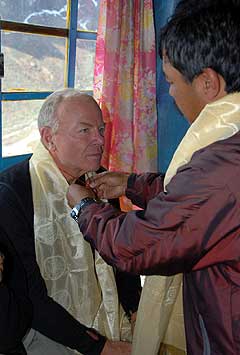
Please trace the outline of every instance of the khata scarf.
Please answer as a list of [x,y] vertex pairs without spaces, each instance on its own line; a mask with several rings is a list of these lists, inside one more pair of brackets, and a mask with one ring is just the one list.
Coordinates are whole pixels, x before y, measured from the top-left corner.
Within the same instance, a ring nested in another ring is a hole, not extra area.
[[112,340],[129,339],[130,333],[130,325],[119,303],[114,273],[113,269],[103,261],[97,252],[93,252],[89,244],[84,240],[77,224],[70,216],[70,208],[67,203],[66,194],[69,185],[57,167],[51,156],[42,144],[39,144],[30,161],[30,173],[32,186],[34,210],[34,224],[36,257],[42,276],[45,281],[49,296],[64,307],[71,315],[86,326],[95,328],[103,335]]

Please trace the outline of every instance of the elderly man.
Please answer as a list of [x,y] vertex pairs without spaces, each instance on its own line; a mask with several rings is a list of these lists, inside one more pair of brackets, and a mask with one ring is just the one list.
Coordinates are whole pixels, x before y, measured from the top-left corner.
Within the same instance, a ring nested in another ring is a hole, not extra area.
[[[74,185],[70,186],[69,199],[72,206],[79,201],[78,221],[83,235],[111,265],[116,265],[123,270],[151,275],[176,275],[183,272],[183,306],[188,354],[222,354],[235,355],[240,354],[240,219],[239,214],[240,196],[239,189],[240,155],[240,34],[239,26],[240,10],[239,1],[205,0],[201,6],[194,6],[201,2],[189,0],[186,9],[175,13],[161,33],[161,54],[163,58],[163,69],[170,86],[169,92],[179,108],[192,124],[174,155],[164,179],[160,174],[125,175],[114,173],[94,178],[90,186],[97,189],[100,197],[117,196],[125,192],[128,197],[144,210],[127,213],[119,213],[112,207],[105,203],[97,203],[94,199],[91,190]],[[165,307],[174,302],[174,289],[171,289],[171,283],[165,298]],[[155,297],[155,292],[150,291],[145,304],[147,314],[149,300]],[[137,340],[144,345],[146,337]],[[156,350],[147,354],[156,354]],[[152,315],[156,313],[154,307]]]
[[[0,176],[1,195],[0,202],[1,221],[0,225],[18,252],[26,272],[30,298],[33,305],[33,317],[32,326],[24,341],[27,353],[35,355],[45,353],[51,355],[72,354],[76,350],[82,354],[130,354],[130,349],[131,326],[126,313],[130,315],[136,311],[139,299],[140,283],[139,278],[120,273],[107,265],[101,258],[83,239],[77,225],[69,215],[70,209],[67,203],[66,194],[69,184],[78,181],[84,181],[84,173],[99,170],[104,141],[104,125],[100,108],[91,96],[83,94],[74,89],[65,89],[54,93],[46,99],[40,111],[38,121],[41,141],[30,160],[19,164],[9,169]],[[122,305],[119,305],[119,296]]]

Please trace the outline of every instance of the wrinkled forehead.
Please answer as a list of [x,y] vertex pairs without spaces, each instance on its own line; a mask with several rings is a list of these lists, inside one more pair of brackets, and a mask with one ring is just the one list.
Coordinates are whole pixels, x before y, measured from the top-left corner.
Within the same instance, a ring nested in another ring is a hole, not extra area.
[[83,109],[88,106],[93,107],[97,110],[100,110],[100,108],[97,103],[92,96],[83,94],[81,95],[76,95],[63,98],[60,104],[60,106],[63,105],[61,106],[68,108],[76,105],[80,108],[78,109]]
[[59,105],[57,111],[57,116],[60,123],[66,121],[70,122],[71,121],[86,122],[94,124],[96,123],[98,124],[103,121],[102,117],[102,113],[100,108],[94,99],[90,96],[85,95],[83,96],[76,96],[68,97],[64,98]]

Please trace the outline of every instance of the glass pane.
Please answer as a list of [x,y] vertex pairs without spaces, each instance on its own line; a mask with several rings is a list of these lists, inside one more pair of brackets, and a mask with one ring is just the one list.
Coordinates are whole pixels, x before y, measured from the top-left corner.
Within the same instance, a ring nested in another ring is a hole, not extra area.
[[67,0],[0,0],[0,17],[4,20],[14,21],[40,25],[47,26],[60,27],[65,28],[66,26]]
[[5,75],[2,84],[3,91],[8,91],[12,89],[21,89],[23,88],[29,91],[38,91],[40,90],[53,91],[64,86],[64,74],[65,52],[65,38],[61,38],[27,34],[15,32],[10,32],[2,31],[2,50],[4,54],[5,66]]
[[78,40],[77,42],[76,55],[76,65],[75,82],[75,86],[80,89],[83,90],[93,90],[93,79],[94,69],[95,53],[96,41],[86,40]]
[[3,156],[5,157],[31,153],[34,147],[39,140],[39,134],[37,126],[37,119],[38,113],[43,102],[43,100],[34,100],[30,101],[11,101],[3,102],[2,108],[3,116]]
[[99,9],[100,0],[79,0],[78,9],[78,27],[80,30],[93,31],[97,32],[98,25],[98,21]]

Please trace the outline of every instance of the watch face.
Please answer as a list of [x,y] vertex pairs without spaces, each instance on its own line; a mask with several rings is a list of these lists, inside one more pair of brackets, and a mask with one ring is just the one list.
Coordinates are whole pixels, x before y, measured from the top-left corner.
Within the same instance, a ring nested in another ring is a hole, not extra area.
[[79,214],[80,206],[78,205],[76,206],[72,209],[72,210],[70,214],[73,219],[77,221]]
[[72,209],[72,210],[70,214],[72,218],[76,221],[78,221],[78,218],[83,208],[92,203],[96,203],[97,201],[95,199],[88,197],[84,198]]

